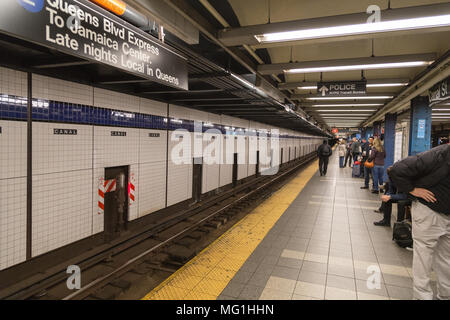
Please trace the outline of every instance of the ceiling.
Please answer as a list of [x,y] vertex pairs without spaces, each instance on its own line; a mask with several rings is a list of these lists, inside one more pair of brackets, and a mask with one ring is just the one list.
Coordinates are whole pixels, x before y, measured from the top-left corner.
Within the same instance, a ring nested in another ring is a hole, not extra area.
[[[435,53],[437,58],[447,54],[450,48],[450,28],[439,29],[415,30],[400,34],[388,33],[338,40],[332,38],[304,41],[284,41],[273,43],[262,43],[249,45],[251,49],[258,50],[267,49],[271,64],[314,61],[323,61],[325,66],[327,60],[378,57],[416,54]],[[428,0],[382,0],[340,0],[338,5],[329,5],[337,2],[326,0],[305,1],[291,0],[228,0],[238,20],[241,27],[268,24],[265,28],[266,33],[270,33],[272,24],[275,29],[276,23],[294,20],[300,20],[358,13],[365,13],[367,8],[371,5],[377,5],[383,10],[389,8],[394,9],[415,6],[445,3],[450,1]],[[391,99],[370,101],[374,106],[355,107],[334,105],[344,102],[332,100],[315,104],[323,105],[330,104],[334,106],[318,107],[313,106],[315,101],[305,100],[304,95],[317,96],[317,89],[303,89],[293,88],[283,91],[299,103],[299,106],[321,123],[326,124],[330,127],[356,127],[360,125],[378,110],[388,103]],[[335,81],[354,80],[361,80],[362,76],[369,81],[375,82],[379,80],[402,80],[409,82],[414,79],[425,70],[427,66],[370,70],[341,71],[337,72],[289,73],[278,70],[275,74],[285,84],[303,82]],[[386,94],[394,97],[404,90],[406,85],[389,87],[367,87],[367,94]],[[346,102],[353,104],[368,103],[367,100],[354,99]],[[439,118],[440,122],[449,120]],[[241,28],[244,33],[246,28]],[[245,44],[243,40],[241,45]]]

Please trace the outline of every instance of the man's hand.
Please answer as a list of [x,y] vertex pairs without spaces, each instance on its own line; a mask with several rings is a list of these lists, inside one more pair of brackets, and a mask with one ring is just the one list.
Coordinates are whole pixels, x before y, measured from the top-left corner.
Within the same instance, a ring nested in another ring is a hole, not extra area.
[[387,202],[391,199],[389,195],[383,195],[382,194],[381,199],[383,202]]
[[433,203],[437,201],[433,193],[430,191],[426,189],[422,188],[414,188],[414,190],[409,193],[416,197],[421,198],[428,202],[433,202]]

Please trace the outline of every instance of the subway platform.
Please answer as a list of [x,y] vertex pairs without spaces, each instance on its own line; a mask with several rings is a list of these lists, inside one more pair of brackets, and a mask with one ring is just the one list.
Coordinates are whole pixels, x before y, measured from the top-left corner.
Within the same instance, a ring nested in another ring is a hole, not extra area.
[[352,299],[365,300],[412,299],[412,252],[397,246],[392,240],[392,228],[375,226],[373,222],[381,219],[381,214],[373,212],[380,206],[379,197],[366,190],[360,190],[364,180],[351,177],[351,168],[339,169],[337,151],[331,157],[327,175],[321,177],[318,172],[318,162],[314,161],[283,187],[185,265],[144,297],[145,300],[235,300],[276,300]]

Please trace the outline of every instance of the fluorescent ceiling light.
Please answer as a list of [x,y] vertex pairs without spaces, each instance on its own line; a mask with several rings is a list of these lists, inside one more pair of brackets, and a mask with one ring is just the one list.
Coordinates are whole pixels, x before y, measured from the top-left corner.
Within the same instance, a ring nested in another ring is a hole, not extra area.
[[450,116],[450,113],[432,113],[433,118],[435,116]]
[[438,15],[440,16],[423,17],[388,21],[384,21],[373,23],[367,23],[330,27],[299,30],[283,32],[270,33],[259,35],[255,35],[255,38],[261,43],[314,39],[323,38],[362,34],[368,34],[380,32],[390,32],[395,31],[417,29],[439,27],[450,25],[450,15]]
[[370,112],[368,113],[373,112],[378,110],[376,109],[363,109],[359,110],[349,109],[330,109],[326,110],[315,110],[313,111],[320,112]]
[[440,117],[442,116],[438,117],[432,117],[432,119],[450,119],[450,116],[444,117]]
[[315,104],[311,106],[316,107],[359,107],[370,106],[368,107],[375,106],[381,106],[384,104],[380,103],[376,103],[374,104]]
[[317,89],[317,85],[313,86],[299,86],[298,89],[308,90],[312,90]]
[[324,114],[323,117],[326,116],[326,117],[330,116],[334,116],[349,117],[360,116],[358,117],[365,116],[367,117],[371,114]]
[[367,87],[391,87],[406,86],[409,84],[407,83],[374,83],[372,84],[367,84]]
[[391,99],[394,97],[392,96],[335,96],[337,97],[331,96],[327,96],[329,97],[306,97],[307,100],[357,100],[359,99],[364,100],[374,100]]
[[408,61],[404,62],[383,63],[371,64],[361,64],[338,66],[326,66],[322,67],[300,68],[294,69],[284,70],[284,72],[289,73],[303,73],[326,72],[344,71],[355,70],[382,69],[395,68],[414,67],[430,65],[433,62],[427,61]]
[[446,111],[450,111],[450,109],[434,109],[431,111],[435,112]]

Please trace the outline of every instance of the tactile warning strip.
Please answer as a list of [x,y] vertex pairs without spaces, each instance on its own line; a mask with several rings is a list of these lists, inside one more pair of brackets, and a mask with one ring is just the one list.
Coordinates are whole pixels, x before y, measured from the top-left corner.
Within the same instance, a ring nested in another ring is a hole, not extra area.
[[298,195],[317,170],[317,161],[314,161],[288,183],[237,223],[185,265],[145,296],[142,300],[212,300],[216,299],[259,244],[281,216]]

